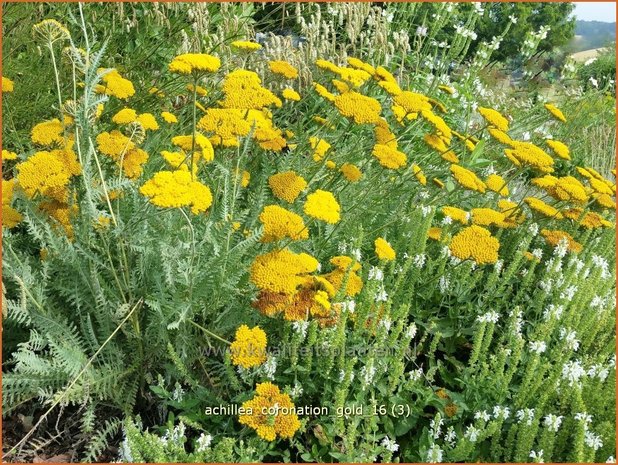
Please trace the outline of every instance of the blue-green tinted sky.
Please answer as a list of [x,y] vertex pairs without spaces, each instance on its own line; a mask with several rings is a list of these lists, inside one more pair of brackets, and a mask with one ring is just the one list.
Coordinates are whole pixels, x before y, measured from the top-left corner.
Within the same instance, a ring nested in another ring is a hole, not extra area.
[[607,22],[616,22],[616,2],[575,2],[575,7],[574,14],[578,20],[593,20]]

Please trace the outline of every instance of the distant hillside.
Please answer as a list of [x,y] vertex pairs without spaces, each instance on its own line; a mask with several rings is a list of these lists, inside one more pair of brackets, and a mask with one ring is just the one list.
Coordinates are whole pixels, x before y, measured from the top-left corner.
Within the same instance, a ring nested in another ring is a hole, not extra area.
[[616,22],[611,23],[596,21],[590,21],[576,20],[575,36],[568,46],[568,49],[571,53],[576,52],[603,47],[616,40]]

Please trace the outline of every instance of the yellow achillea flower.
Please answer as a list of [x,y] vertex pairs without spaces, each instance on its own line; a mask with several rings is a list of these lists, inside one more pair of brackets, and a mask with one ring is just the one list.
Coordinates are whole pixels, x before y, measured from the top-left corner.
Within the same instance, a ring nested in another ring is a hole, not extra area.
[[127,137],[118,130],[112,130],[114,131],[100,133],[96,138],[98,148],[100,152],[116,160],[124,153],[134,148],[135,144]]
[[166,123],[171,124],[177,123],[178,121],[177,117],[173,114],[169,112],[163,111],[162,113],[161,111],[161,116]]
[[37,195],[41,195],[62,201],[66,200],[67,193],[66,188],[70,180],[71,174],[67,169],[64,163],[51,153],[44,151],[36,153],[23,162],[16,165],[17,173],[17,182],[21,188],[30,199]]
[[206,110],[205,114],[198,122],[197,127],[207,133],[214,134],[209,138],[214,145],[220,145],[228,147],[239,145],[238,137],[248,135],[251,130],[251,125],[245,118],[246,111],[235,109],[225,109],[211,108]]
[[504,197],[509,196],[509,190],[505,180],[500,175],[494,174],[490,174],[485,181],[487,188],[499,194]]
[[552,150],[557,156],[563,159],[567,160],[571,160],[569,149],[567,145],[557,140],[547,139],[545,142]]
[[417,165],[412,163],[412,167],[413,173],[415,177],[421,185],[425,186],[427,183],[427,179],[421,168]]
[[142,125],[145,130],[158,130],[159,126],[154,116],[150,113],[145,113],[138,115],[136,121]]
[[287,100],[292,101],[299,101],[302,99],[301,98],[300,94],[293,89],[291,88],[285,88],[282,92],[282,97]]
[[391,130],[386,119],[380,118],[376,124],[374,130],[376,144],[385,145],[390,147],[396,150],[398,146],[397,137]]
[[454,151],[450,150],[443,140],[436,134],[425,134],[423,138],[424,142],[429,146],[440,153],[442,158],[451,163],[459,163],[459,159]]
[[395,78],[388,70],[381,66],[378,66],[375,70],[375,72],[374,77],[379,81],[383,81],[390,82],[396,84],[397,84],[397,82]]
[[250,109],[247,113],[246,120],[254,129],[253,137],[263,149],[267,150],[280,151],[288,144],[283,137],[283,132],[274,126],[271,118],[272,114],[265,109],[261,111]]
[[452,131],[450,128],[442,118],[436,115],[431,111],[426,111],[421,111],[421,116],[427,121],[434,126],[436,130],[439,137],[443,139],[449,145],[452,138]]
[[503,132],[508,131],[509,127],[509,123],[507,119],[501,114],[497,111],[493,109],[484,107],[479,107],[478,111],[488,124]]
[[444,206],[441,210],[444,215],[464,225],[467,225],[469,220],[470,214],[464,210],[456,207],[448,206]]
[[14,82],[6,77],[2,76],[1,79],[1,86],[2,93],[11,92],[15,91],[14,90]]
[[140,193],[149,198],[150,202],[155,205],[164,208],[178,208],[189,206],[193,214],[198,214],[207,210],[212,203],[212,194],[208,186],[203,184],[198,181],[194,181],[190,172],[184,170],[172,171],[174,172],[164,171],[158,172],[139,189]]
[[329,169],[333,170],[336,169],[337,166],[335,162],[331,160],[327,160],[325,164],[325,166]]
[[356,92],[352,91],[335,97],[334,102],[335,106],[343,116],[353,119],[356,124],[377,123],[380,119],[381,105],[375,98],[368,97]]
[[259,220],[264,226],[263,234],[261,240],[263,242],[270,242],[280,240],[284,238],[288,238],[292,240],[300,240],[309,238],[308,231],[301,216],[276,205],[270,205],[265,207],[259,216]]
[[319,189],[308,195],[303,208],[305,214],[312,217],[326,222],[332,224],[339,222],[340,218],[340,206],[332,193],[330,192]]
[[14,152],[3,149],[2,150],[2,160],[13,160],[17,159],[17,154]]
[[42,202],[39,206],[40,210],[44,212],[58,224],[54,224],[55,227],[60,226],[69,239],[72,239],[74,234],[72,220],[78,212],[78,207],[75,205],[68,205],[67,203],[56,200]]
[[562,122],[567,122],[566,118],[560,109],[559,109],[554,105],[550,103],[545,103],[544,106],[552,115],[553,117]]
[[207,96],[208,92],[204,87],[200,86],[199,85],[195,86],[192,84],[187,84],[186,88],[189,92],[193,93],[195,90],[196,95],[198,95],[202,97]]
[[568,233],[564,231],[560,230],[553,230],[543,229],[540,234],[545,238],[546,242],[554,247],[558,246],[561,242],[565,242],[567,246],[567,250],[573,252],[578,253],[582,251],[583,247],[581,244],[574,240],[574,238]]
[[261,80],[256,72],[241,69],[238,69],[228,74],[225,78],[222,87],[225,97],[220,103],[221,107],[228,108],[255,109],[260,110],[271,105],[278,107],[282,107],[282,101],[272,92],[261,85]]
[[176,56],[169,65],[168,68],[170,72],[185,74],[190,74],[194,72],[215,72],[220,68],[221,63],[219,58],[208,54],[200,54],[188,53]]
[[41,39],[53,43],[59,40],[66,40],[70,38],[70,33],[66,27],[56,20],[52,19],[44,19],[44,20],[34,25],[32,29],[35,36],[37,36]]
[[337,73],[341,78],[343,80],[351,84],[355,87],[359,87],[371,78],[371,74],[363,70],[355,69],[353,68],[341,67],[337,69]]
[[506,218],[505,214],[501,212],[488,208],[473,208],[471,212],[472,223],[476,225],[482,226],[501,225],[505,222]]
[[587,229],[596,229],[602,227],[606,227],[610,228],[615,225],[597,213],[593,212],[586,212],[581,208],[572,208],[562,212],[563,216],[578,222],[578,224]]
[[116,69],[109,69],[99,68],[98,73],[101,77],[102,85],[97,85],[96,90],[99,93],[104,93],[107,95],[114,96],[120,99],[127,99],[135,94],[135,90],[133,84],[129,80],[122,77]]
[[359,181],[362,176],[362,173],[359,168],[352,164],[348,163],[345,163],[341,166],[340,170],[343,175],[347,180],[351,182],[355,182]]
[[404,109],[407,114],[417,114],[423,111],[431,111],[432,107],[427,96],[421,94],[408,91],[404,91],[393,98],[393,102]]
[[452,164],[450,168],[452,174],[456,181],[465,188],[483,193],[485,192],[487,187],[485,183],[472,171],[455,164]]
[[256,51],[262,48],[262,45],[256,42],[239,40],[237,41],[233,41],[231,44],[232,47],[241,50],[251,52]]
[[407,159],[406,155],[404,153],[385,145],[377,144],[373,147],[372,155],[376,157],[381,165],[389,169],[398,169],[406,165]]
[[498,259],[498,252],[500,245],[498,239],[492,236],[489,230],[480,226],[473,225],[463,229],[452,238],[449,248],[453,256],[458,257],[460,260],[473,259],[478,265],[495,263]]
[[317,67],[327,71],[332,71],[330,72],[336,73],[339,71],[339,67],[333,63],[327,60],[322,59],[318,59],[315,63]]
[[251,281],[260,289],[276,293],[281,293],[291,295],[310,278],[309,274],[316,271],[319,264],[317,260],[311,256],[305,253],[296,254],[287,249],[276,250],[262,255],[257,256],[250,268],[250,273]]
[[59,119],[52,119],[54,120],[45,121],[38,124],[33,127],[31,133],[31,139],[33,143],[44,146],[50,146],[56,144],[61,144],[64,142],[63,133],[63,126]]
[[347,296],[352,297],[360,293],[363,287],[362,279],[358,276],[357,272],[361,269],[361,265],[350,257],[344,256],[336,256],[331,259],[330,262],[336,269],[324,275],[324,278],[332,285],[336,292],[340,290],[347,276],[347,283],[345,291]]
[[[396,82],[380,81],[379,80],[378,85],[382,88],[389,94],[392,96],[396,96],[402,93],[402,90]],[[398,105],[394,105],[394,107],[400,108],[402,113],[401,120],[405,114],[405,109]],[[413,119],[412,117],[408,119]]]
[[23,220],[23,216],[18,211],[11,207],[11,204],[13,199],[15,184],[15,179],[6,180],[2,178],[2,226],[4,227],[13,228]]
[[297,78],[299,74],[297,69],[292,65],[288,62],[279,60],[269,61],[269,67],[270,71],[274,73],[282,76],[287,79],[293,79]]
[[326,153],[331,147],[329,143],[323,139],[318,138],[313,136],[309,138],[311,148],[314,150],[313,155],[314,161],[321,161],[324,157]]
[[143,166],[149,158],[147,152],[139,148],[135,148],[128,151],[118,162],[121,166],[126,176],[130,179],[135,179],[142,175],[143,170]]
[[348,65],[349,65],[353,68],[357,69],[362,70],[371,75],[374,75],[376,71],[374,67],[367,63],[366,63],[359,59],[354,57],[348,57],[347,60]]
[[536,178],[532,180],[532,183],[543,189],[558,200],[579,202],[584,204],[588,199],[588,195],[584,186],[576,178],[569,176],[557,178],[551,175],[547,175],[541,178]]
[[331,102],[334,102],[336,97],[322,85],[318,83],[314,82],[313,86],[317,93],[322,97]]
[[133,122],[137,120],[137,112],[130,108],[124,108],[116,113],[112,118],[112,121],[117,124],[128,124]]
[[269,177],[268,182],[269,186],[273,192],[274,196],[289,203],[293,203],[303,190],[307,187],[307,183],[304,178],[298,175],[293,171],[287,171],[285,172],[277,173]]
[[603,207],[609,209],[615,209],[616,205],[614,201],[610,195],[606,194],[598,194],[598,193],[593,195],[593,196],[598,204]]
[[[591,188],[596,192],[600,194],[603,194],[611,196],[615,193],[615,188],[610,187],[611,183],[601,177],[600,179],[593,176],[587,177]],[[588,170],[592,170],[589,167]]]
[[554,159],[544,151],[533,143],[514,141],[513,144],[513,149],[505,149],[506,156],[517,166],[529,165],[545,173],[549,173],[553,172]]
[[252,399],[247,401],[242,404],[244,411],[249,413],[239,415],[239,422],[255,430],[258,436],[267,441],[273,441],[278,437],[285,439],[292,438],[297,430],[300,428],[300,422],[294,410],[294,405],[289,395],[281,393],[278,387],[269,382],[257,384],[256,389],[256,396]]
[[548,217],[558,219],[562,219],[563,215],[555,208],[541,200],[537,198],[533,197],[528,197],[523,200],[528,204],[531,209],[544,215]]
[[195,133],[195,147],[193,147],[193,135],[186,135],[176,136],[172,138],[171,143],[190,153],[193,148],[200,150],[200,151],[194,153],[207,162],[214,160],[214,149],[209,139],[200,133]]
[[346,83],[342,81],[333,78],[332,83],[333,85],[340,94],[342,94],[350,91],[350,86]]
[[491,136],[496,140],[501,143],[505,145],[512,146],[514,142],[514,141],[507,133],[493,127],[490,127],[488,130]]
[[449,86],[445,85],[439,85],[438,88],[439,89],[446,93],[450,95],[452,95],[455,93],[455,89]]
[[230,351],[232,363],[245,369],[260,365],[266,361],[266,355],[267,337],[265,333],[258,325],[251,329],[246,325],[241,325],[237,330],[235,334],[235,338],[230,347]]
[[244,188],[248,187],[250,180],[251,177],[250,172],[246,171],[243,171],[242,173],[241,182],[241,186]]
[[395,260],[396,254],[394,250],[391,246],[389,242],[382,238],[377,238],[374,242],[375,252],[379,259],[389,261]]
[[440,241],[442,233],[442,232],[441,228],[437,227],[430,227],[428,231],[427,236],[428,238],[436,241]]

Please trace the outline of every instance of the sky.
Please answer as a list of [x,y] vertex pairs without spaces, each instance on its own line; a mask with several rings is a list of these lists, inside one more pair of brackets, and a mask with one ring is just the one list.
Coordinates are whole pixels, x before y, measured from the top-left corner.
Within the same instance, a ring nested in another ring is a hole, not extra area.
[[575,7],[574,14],[578,20],[593,20],[607,22],[616,22],[616,2],[575,2]]

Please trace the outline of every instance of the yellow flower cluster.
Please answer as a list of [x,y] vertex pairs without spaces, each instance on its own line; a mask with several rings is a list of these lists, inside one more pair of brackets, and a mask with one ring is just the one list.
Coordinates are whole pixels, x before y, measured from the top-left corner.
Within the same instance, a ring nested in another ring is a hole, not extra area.
[[471,259],[475,261],[478,265],[495,263],[498,259],[498,252],[500,244],[497,238],[491,236],[490,231],[480,226],[473,225],[463,229],[453,237],[449,246],[452,255],[462,260]]
[[488,208],[473,208],[470,212],[472,223],[476,225],[483,226],[490,226],[494,225],[501,226],[505,221],[506,217],[504,213]]
[[11,207],[16,183],[15,179],[6,180],[2,178],[2,226],[4,227],[13,228],[23,220],[23,216],[18,211]]
[[190,74],[196,72],[215,72],[220,68],[221,63],[219,58],[208,54],[200,54],[188,53],[176,56],[168,66],[169,71],[171,72],[183,74]]
[[432,111],[432,106],[427,96],[421,94],[408,91],[403,91],[394,97],[393,100],[394,104],[402,108],[406,115],[414,115],[415,118],[422,111]]
[[255,430],[259,437],[268,441],[273,441],[278,437],[286,439],[292,438],[297,430],[300,428],[300,422],[294,410],[294,405],[289,395],[281,393],[278,387],[270,382],[257,384],[256,389],[256,395],[253,399],[246,401],[241,405],[246,413],[239,415],[239,422]]
[[100,68],[97,73],[101,76],[102,84],[97,86],[94,90],[98,93],[103,93],[110,96],[114,96],[120,99],[127,99],[135,94],[135,89],[132,83],[127,79],[122,77],[116,69],[106,69]]
[[501,114],[497,111],[491,108],[479,107],[478,110],[481,115],[487,122],[491,126],[503,132],[508,131],[509,127],[509,123],[507,119]]
[[375,99],[361,94],[357,92],[351,91],[335,97],[334,104],[342,115],[351,119],[357,124],[361,124],[370,123],[375,124],[380,120],[381,106],[379,102]]
[[269,61],[269,69],[274,73],[282,76],[288,79],[296,79],[299,74],[297,69],[288,62],[279,60]]
[[339,222],[340,218],[340,206],[332,193],[330,192],[319,189],[308,195],[303,208],[305,213],[309,216],[326,222],[332,224]]
[[562,219],[562,215],[559,210],[539,199],[534,197],[528,197],[523,199],[532,210],[536,211],[548,217],[558,219]]
[[307,183],[304,178],[298,175],[293,171],[287,171],[285,172],[277,173],[269,177],[268,182],[274,196],[289,203],[293,203],[303,190],[307,187]]
[[72,174],[64,163],[55,155],[50,152],[44,151],[34,153],[27,160],[16,165],[18,184],[25,193],[31,199],[38,195],[47,197],[61,201],[66,201],[67,197],[67,188]]
[[196,214],[204,212],[211,206],[213,198],[209,187],[199,182],[192,179],[192,174],[183,170],[173,171],[174,172],[164,171],[158,172],[139,189],[140,193],[149,198],[150,202],[157,206],[165,208],[172,208],[191,207],[191,213]]
[[360,180],[362,176],[362,173],[358,167],[353,164],[349,163],[344,163],[340,168],[341,172],[346,179],[351,182],[356,182]]
[[390,261],[395,260],[396,254],[390,243],[383,238],[377,238],[374,242],[376,256],[381,260]]
[[246,369],[251,367],[260,365],[266,361],[266,355],[267,337],[265,332],[258,326],[251,329],[245,325],[241,325],[237,330],[235,334],[235,338],[230,347],[231,360],[234,365],[240,366]]
[[33,127],[31,133],[31,140],[36,144],[47,147],[59,144],[63,144],[64,140],[63,133],[63,124],[57,119],[52,119],[54,120],[45,121],[38,124]]
[[231,44],[232,47],[237,49],[246,51],[251,52],[256,51],[262,48],[262,45],[256,42],[248,41],[243,41],[239,40],[237,41],[233,41]]
[[169,112],[165,111],[163,111],[162,113],[161,111],[161,116],[166,123],[171,124],[177,123],[178,121],[177,117],[173,114]]
[[386,168],[393,169],[398,169],[406,165],[407,159],[406,155],[402,152],[390,147],[386,145],[376,144],[373,149],[372,154],[374,156],[378,159],[379,163]]
[[561,110],[554,105],[550,103],[546,103],[544,106],[556,119],[562,122],[566,122],[567,121],[565,116],[564,115]]
[[490,174],[485,181],[487,188],[499,194],[504,197],[509,196],[509,190],[507,186],[506,182],[500,175],[494,174]]
[[440,209],[444,215],[464,225],[468,225],[470,215],[464,210],[457,207],[449,206],[445,206]]
[[4,149],[2,149],[2,160],[16,160],[17,158],[17,154],[14,152]]
[[219,103],[223,108],[260,109],[273,105],[277,107],[282,107],[282,101],[272,92],[261,85],[261,80],[256,72],[240,69],[238,69],[226,75],[223,82],[222,89],[225,96],[224,100]]
[[487,187],[485,183],[472,171],[455,164],[452,164],[450,168],[451,173],[457,182],[465,188],[483,193],[485,192]]
[[540,148],[534,144],[529,142],[525,142],[513,141],[513,149],[505,149],[505,153],[508,159],[512,161],[517,166],[521,166],[528,165],[545,173],[550,173],[554,171],[554,162],[553,158]]
[[563,159],[567,160],[571,159],[570,155],[570,151],[567,145],[557,140],[551,139],[547,139],[545,142],[557,156]]
[[2,76],[1,79],[1,89],[2,93],[11,92],[15,91],[14,90],[14,82],[6,77]]
[[298,288],[307,282],[310,273],[315,272],[318,267],[318,261],[310,255],[304,253],[296,254],[287,249],[277,250],[258,256],[252,264],[250,272],[251,280],[259,289],[275,293],[281,293],[289,295],[295,294]]
[[558,178],[550,175],[547,175],[541,178],[536,178],[532,180],[532,183],[543,189],[557,200],[568,201],[583,203],[588,201],[588,195],[584,185],[578,180],[572,176],[567,176]]
[[415,177],[420,184],[424,186],[427,184],[427,179],[421,168],[417,165],[412,163],[412,167],[413,173]]
[[208,108],[204,116],[199,121],[197,125],[198,128],[208,134],[212,134],[210,141],[216,146],[234,147],[239,145],[239,137],[248,135],[251,129],[251,124],[244,118],[247,112],[240,109],[216,108]]
[[298,101],[302,100],[300,94],[293,89],[288,87],[289,88],[285,88],[282,92],[282,97],[287,100],[292,101]]
[[191,150],[196,149],[200,151],[194,151],[194,162],[198,160],[195,159],[201,159],[207,162],[214,160],[214,149],[209,139],[202,134],[196,132],[194,141],[193,134],[187,135],[176,136],[171,139],[172,144],[180,148],[186,152],[191,154]]
[[265,206],[259,218],[264,227],[262,242],[270,242],[279,240],[284,238],[288,238],[292,240],[300,240],[309,238],[308,231],[301,216],[276,205]]
[[327,152],[331,147],[329,143],[323,139],[313,136],[309,138],[310,145],[313,150],[313,157],[314,161],[321,161],[324,157]]
[[558,245],[563,242],[566,243],[567,249],[569,251],[577,253],[581,252],[583,250],[583,246],[579,242],[575,241],[573,237],[568,233],[564,231],[560,230],[553,230],[543,229],[540,234],[545,238],[546,242],[554,247]]

